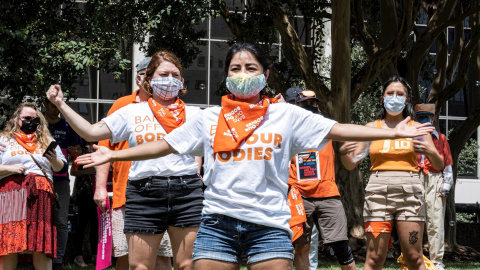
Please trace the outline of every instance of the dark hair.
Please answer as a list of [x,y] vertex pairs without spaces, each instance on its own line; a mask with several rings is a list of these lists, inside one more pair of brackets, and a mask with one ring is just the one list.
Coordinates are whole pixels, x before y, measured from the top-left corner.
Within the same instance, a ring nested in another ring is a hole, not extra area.
[[[406,80],[402,77],[398,76],[391,76],[383,85],[382,97],[385,92],[388,86],[392,83],[396,82],[400,82],[404,87],[407,93],[406,97],[410,99],[408,103],[405,107],[402,113],[403,115],[403,119],[409,116],[413,119],[412,120],[416,119],[414,109],[413,99],[411,98],[412,90],[410,86]],[[376,118],[379,120],[385,118],[387,113],[385,108],[383,105],[382,107],[378,113]]]
[[252,43],[248,43],[240,42],[241,43],[236,43],[230,47],[226,57],[224,70],[227,75],[232,58],[238,53],[244,51],[246,51],[252,54],[258,62],[262,65],[263,71],[264,72],[268,69],[269,69],[270,64],[265,52],[258,46]]

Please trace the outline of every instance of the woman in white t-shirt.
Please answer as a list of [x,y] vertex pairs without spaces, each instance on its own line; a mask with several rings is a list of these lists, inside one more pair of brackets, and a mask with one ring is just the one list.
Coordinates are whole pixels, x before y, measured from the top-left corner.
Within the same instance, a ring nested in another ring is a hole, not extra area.
[[[153,269],[159,245],[165,231],[170,235],[175,269],[191,268],[193,245],[200,224],[203,196],[203,184],[199,176],[199,165],[193,155],[172,154],[165,157],[142,161],[134,161],[130,168],[126,192],[126,203],[124,229],[127,237],[130,268]],[[151,95],[146,102],[130,104],[116,111],[96,124],[90,124],[68,106],[63,100],[63,95],[59,85],[51,86],[46,96],[56,105],[75,131],[88,141],[96,141],[108,139],[113,143],[128,141],[130,147],[161,139],[167,134],[190,120],[200,112],[199,107],[187,106],[178,96],[180,92],[184,92],[182,72],[183,68],[178,58],[172,52],[162,51],[153,55],[146,71],[143,87]]]
[[6,146],[0,152],[0,269],[16,269],[18,253],[33,253],[33,264],[36,269],[52,269],[52,258],[56,257],[55,200],[52,179],[52,172],[63,173],[67,171],[67,162],[59,146],[45,153],[49,145],[53,140],[48,128],[47,122],[42,114],[34,104],[26,102],[18,106],[4,128],[0,133],[0,143]]
[[[347,124],[341,124],[293,105],[284,103],[276,103],[276,99],[267,98],[261,94],[269,75],[269,65],[266,56],[260,48],[251,43],[237,43],[232,46],[227,54],[225,70],[227,76],[226,83],[228,90],[233,94],[222,97],[222,107],[205,108],[196,118],[169,134],[162,140],[125,150],[113,152],[101,146],[97,152],[79,158],[79,164],[97,165],[112,160],[148,159],[173,153],[203,155],[205,160],[204,182],[206,186],[202,221],[194,246],[195,269],[239,269],[242,255],[246,256],[248,269],[292,269],[293,249],[288,221],[290,217],[290,212],[287,202],[287,187],[289,163],[292,157],[299,152],[312,149],[322,149],[330,139],[341,140],[371,140],[382,138],[409,137],[427,133],[429,129],[421,127],[410,127],[404,124],[393,132]],[[355,135],[350,131],[355,128]]]

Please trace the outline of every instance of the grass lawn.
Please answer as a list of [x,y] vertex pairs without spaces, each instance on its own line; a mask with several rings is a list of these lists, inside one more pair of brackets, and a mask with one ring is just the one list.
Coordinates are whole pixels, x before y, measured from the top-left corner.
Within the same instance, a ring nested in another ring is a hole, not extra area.
[[[446,262],[445,264],[447,270],[457,270],[461,269],[480,270],[480,262]],[[331,262],[324,262],[319,262],[319,265],[317,269],[322,270],[340,270],[340,266],[333,261]],[[399,270],[401,265],[397,263],[393,260],[387,260],[387,261],[382,269],[389,270]],[[85,268],[79,267],[72,263],[65,266],[66,269],[79,270],[91,270],[96,269],[92,264]],[[16,269],[33,269],[32,265],[19,264],[19,267]],[[358,262],[357,269],[363,269],[363,262]],[[113,270],[115,267],[109,267],[108,270]],[[246,270],[246,267],[241,267],[241,270]]]

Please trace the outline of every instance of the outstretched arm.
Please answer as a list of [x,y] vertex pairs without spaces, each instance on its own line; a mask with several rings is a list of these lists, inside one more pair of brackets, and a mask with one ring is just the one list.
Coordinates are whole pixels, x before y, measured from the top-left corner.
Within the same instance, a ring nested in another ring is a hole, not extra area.
[[331,129],[326,138],[338,141],[371,141],[385,139],[407,138],[427,135],[435,129],[428,123],[416,126],[409,126],[408,123],[411,119],[408,117],[401,122],[393,129],[380,129],[371,127],[352,124],[344,124],[336,123]]
[[104,139],[108,139],[112,137],[112,133],[105,123],[102,121],[92,125],[86,120],[65,103],[63,99],[63,93],[61,89],[60,85],[51,85],[49,89],[46,94],[47,98],[59,109],[62,114],[67,120],[69,124],[75,131],[75,132],[86,140],[91,142],[94,141],[99,141]]
[[146,143],[130,148],[122,150],[116,151],[112,151],[106,147],[94,145],[94,147],[97,151],[89,154],[83,155],[77,158],[77,164],[82,165],[86,168],[103,164],[107,162],[118,161],[126,161],[130,160],[132,161],[145,160],[152,159],[165,156],[172,153],[177,151],[172,147],[164,140],[162,140]]

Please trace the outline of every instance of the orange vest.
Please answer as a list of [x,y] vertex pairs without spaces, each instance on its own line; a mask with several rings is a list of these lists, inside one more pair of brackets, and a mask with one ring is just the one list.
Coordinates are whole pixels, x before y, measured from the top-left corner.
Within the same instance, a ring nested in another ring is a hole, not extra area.
[[[297,160],[300,156],[298,154],[292,159],[290,163],[288,184],[297,188],[301,194],[308,197],[319,198],[338,196],[340,195],[335,182],[334,151],[331,140],[321,151],[318,151],[318,159],[320,175],[320,180],[306,181],[299,180],[297,176]],[[311,150],[310,153],[316,152],[316,150]]]
[[[369,152],[371,161],[371,171],[407,171],[418,172],[417,165],[417,156],[413,149],[412,138],[403,138],[401,139],[389,140],[391,139],[374,141],[371,143]],[[383,128],[379,119],[375,121],[377,128]],[[409,126],[413,125],[413,121],[409,121]]]

